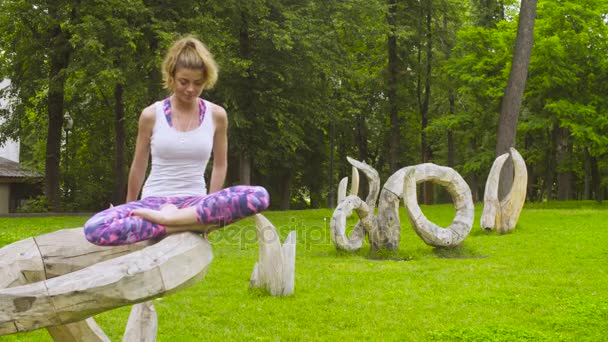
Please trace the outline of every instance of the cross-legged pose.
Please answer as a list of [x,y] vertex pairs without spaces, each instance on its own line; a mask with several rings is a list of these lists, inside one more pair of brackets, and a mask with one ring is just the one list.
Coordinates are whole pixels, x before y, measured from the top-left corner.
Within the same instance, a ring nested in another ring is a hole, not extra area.
[[[253,186],[239,186],[223,189],[227,168],[227,133],[228,121],[226,111],[220,106],[200,98],[200,94],[214,85],[218,76],[217,66],[206,46],[195,38],[188,36],[175,42],[168,52],[162,65],[164,86],[172,92],[170,96],[145,108],[140,115],[134,158],[130,169],[126,204],[110,208],[95,215],[85,225],[85,234],[88,240],[96,244],[105,245],[125,244],[187,230],[195,230],[205,232],[266,209],[269,204],[269,196],[264,188]],[[203,173],[212,154],[213,162],[208,195]],[[144,185],[144,178],[151,155],[151,171]],[[141,201],[137,199],[141,190]]]
[[151,197],[110,208],[97,214],[87,221],[84,227],[85,236],[90,242],[100,245],[116,245],[133,243],[147,239],[161,237],[167,234],[189,230],[207,232],[219,228],[243,218],[257,213],[267,208],[269,204],[269,197],[267,192],[263,187],[255,186],[236,186],[221,190],[205,196]]

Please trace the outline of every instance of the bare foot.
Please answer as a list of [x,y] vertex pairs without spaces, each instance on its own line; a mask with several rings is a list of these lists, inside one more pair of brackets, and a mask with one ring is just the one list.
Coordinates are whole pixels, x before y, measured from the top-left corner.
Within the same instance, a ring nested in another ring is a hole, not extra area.
[[159,224],[167,224],[168,220],[172,213],[176,212],[178,210],[176,206],[171,204],[164,205],[160,210],[156,210],[145,208],[139,208],[132,211],[132,214],[140,217],[151,222]]

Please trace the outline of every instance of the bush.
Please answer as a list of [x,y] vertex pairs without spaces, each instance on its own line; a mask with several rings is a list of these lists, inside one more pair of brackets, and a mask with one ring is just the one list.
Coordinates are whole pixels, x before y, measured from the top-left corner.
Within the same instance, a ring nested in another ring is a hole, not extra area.
[[36,197],[23,200],[21,204],[16,210],[17,213],[35,213],[48,212],[48,201],[46,197],[41,195]]

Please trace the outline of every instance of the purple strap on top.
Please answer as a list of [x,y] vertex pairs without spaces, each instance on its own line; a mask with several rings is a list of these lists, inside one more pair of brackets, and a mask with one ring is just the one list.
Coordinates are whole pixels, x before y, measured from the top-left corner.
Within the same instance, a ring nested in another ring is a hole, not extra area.
[[[163,109],[167,122],[170,127],[173,127],[172,123],[171,114],[171,107],[170,96],[163,101]],[[199,127],[203,120],[205,115],[206,107],[204,102],[200,97],[199,100]]]

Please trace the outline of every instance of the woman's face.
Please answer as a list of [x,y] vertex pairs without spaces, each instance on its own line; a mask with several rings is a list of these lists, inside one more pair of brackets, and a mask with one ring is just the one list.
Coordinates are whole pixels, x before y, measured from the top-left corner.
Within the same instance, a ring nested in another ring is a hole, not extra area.
[[178,68],[174,75],[174,94],[179,100],[187,102],[189,101],[193,101],[203,92],[204,76],[203,70],[196,69]]

